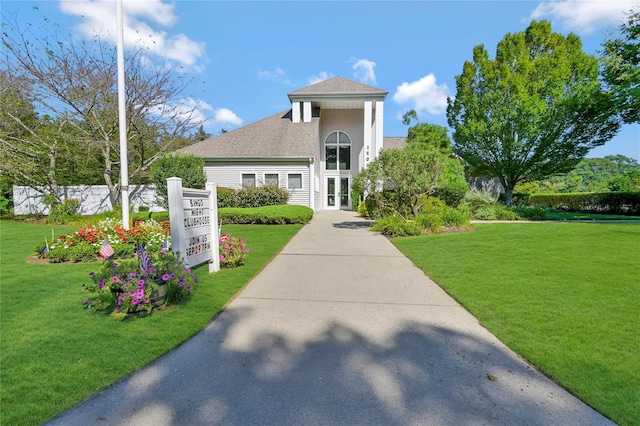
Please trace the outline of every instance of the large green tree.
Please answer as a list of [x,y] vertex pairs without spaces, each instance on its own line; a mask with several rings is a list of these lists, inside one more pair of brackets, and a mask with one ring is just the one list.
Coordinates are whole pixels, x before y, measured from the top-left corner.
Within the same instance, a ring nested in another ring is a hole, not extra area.
[[603,75],[612,92],[617,111],[626,123],[640,123],[640,11],[635,10],[628,13],[628,20],[621,25],[620,32],[620,37],[605,41],[602,59],[603,69]]
[[467,163],[473,176],[497,177],[505,190],[507,203],[510,204],[514,188],[518,183],[542,179],[552,175],[569,171],[594,147],[602,145],[613,137],[619,129],[619,123],[608,106],[609,100],[598,79],[598,59],[583,52],[580,38],[573,34],[566,36],[553,32],[548,21],[532,22],[524,32],[506,34],[497,47],[495,59],[491,59],[483,44],[473,49],[473,61],[464,63],[462,74],[456,77],[456,98],[448,99],[447,118],[452,128],[455,152]]

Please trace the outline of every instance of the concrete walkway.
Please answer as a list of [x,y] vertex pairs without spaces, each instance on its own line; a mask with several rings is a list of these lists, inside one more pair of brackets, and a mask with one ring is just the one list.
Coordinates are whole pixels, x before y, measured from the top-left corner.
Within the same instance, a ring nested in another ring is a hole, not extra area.
[[53,425],[456,425],[606,425],[612,423],[523,362],[418,269],[385,238],[367,230],[369,224],[351,212],[320,212],[214,321],[199,334],[169,354],[49,422]]

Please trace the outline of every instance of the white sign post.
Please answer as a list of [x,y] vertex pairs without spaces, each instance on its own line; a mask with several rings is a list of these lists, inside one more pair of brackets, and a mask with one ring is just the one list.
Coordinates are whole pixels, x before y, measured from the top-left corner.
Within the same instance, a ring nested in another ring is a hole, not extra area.
[[192,267],[207,262],[209,263],[209,272],[216,272],[220,270],[218,220],[217,193],[215,184],[208,182],[205,190],[188,188],[182,188],[182,178],[172,177],[167,179],[168,199],[170,219],[172,250],[184,258],[187,264]]

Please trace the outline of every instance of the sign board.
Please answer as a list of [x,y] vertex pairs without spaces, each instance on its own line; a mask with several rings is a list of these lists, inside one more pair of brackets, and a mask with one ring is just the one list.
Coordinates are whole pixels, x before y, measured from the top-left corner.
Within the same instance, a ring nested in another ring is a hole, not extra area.
[[169,208],[172,246],[172,250],[184,258],[187,264],[192,267],[205,263],[209,263],[209,272],[217,272],[220,268],[217,199],[216,187],[213,183],[207,182],[205,190],[182,187],[182,179],[175,177],[167,178],[168,202]]

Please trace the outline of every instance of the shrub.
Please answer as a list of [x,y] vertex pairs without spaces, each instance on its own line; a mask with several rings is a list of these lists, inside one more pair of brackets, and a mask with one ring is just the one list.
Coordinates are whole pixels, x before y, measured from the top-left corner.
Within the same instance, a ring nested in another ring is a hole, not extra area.
[[546,209],[539,207],[516,207],[512,210],[520,217],[529,220],[544,220],[546,217]]
[[463,213],[455,209],[449,208],[443,212],[441,216],[443,226],[451,228],[464,228],[469,226],[470,224],[468,217]]
[[221,224],[305,224],[309,222],[314,214],[313,210],[305,206],[293,205],[277,205],[275,206],[269,206],[254,208],[223,208],[219,209],[219,223]]
[[640,213],[640,192],[607,192],[603,193],[570,193],[548,194],[541,194],[531,195],[530,200],[531,204],[538,207],[547,207],[574,212],[578,211],[588,212],[619,213],[636,214]]
[[246,242],[240,237],[233,237],[229,234],[223,234],[220,239],[220,266],[223,268],[235,268],[244,265],[246,254],[253,251],[246,246]]
[[206,181],[206,177],[204,173],[204,160],[192,154],[176,154],[172,153],[163,155],[154,162],[151,168],[151,180],[156,186],[156,190],[159,204],[165,207],[168,205],[167,178],[172,177],[180,177],[182,180],[182,186],[188,188],[201,189],[205,188]]
[[47,219],[47,223],[64,223],[68,222],[76,216],[79,210],[80,204],[79,200],[71,198],[64,199],[62,203],[57,202],[54,197],[45,197],[45,199],[50,208],[50,213]]
[[419,215],[416,219],[416,223],[421,227],[423,231],[427,231],[429,233],[439,233],[441,228],[444,224],[441,215],[436,213],[424,213]]
[[236,202],[235,198],[236,196],[236,191],[231,188],[221,187],[217,187],[217,194],[218,208],[236,207]]
[[245,208],[287,204],[289,197],[289,193],[285,190],[276,186],[264,186],[260,187],[243,188],[235,193],[236,203],[235,207]]
[[81,244],[71,247],[68,251],[68,260],[72,262],[90,262],[96,260],[96,249],[93,245],[85,244]]
[[422,229],[418,223],[414,221],[408,221],[401,216],[395,215],[390,215],[378,219],[371,229],[372,230],[388,237],[414,236],[422,234]]
[[357,211],[360,216],[364,218],[366,218],[370,217],[368,213],[366,202],[363,200],[361,200],[358,205]]

